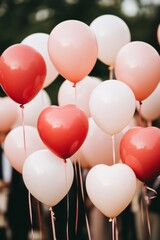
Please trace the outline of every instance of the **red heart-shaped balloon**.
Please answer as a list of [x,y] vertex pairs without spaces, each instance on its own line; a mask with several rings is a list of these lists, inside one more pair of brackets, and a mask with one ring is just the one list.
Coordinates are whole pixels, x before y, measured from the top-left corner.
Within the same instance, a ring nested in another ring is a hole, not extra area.
[[152,127],[145,127],[147,128],[140,127],[136,127],[131,129],[126,132],[122,138],[120,145],[120,153],[123,164],[124,163],[130,166],[136,174],[137,178],[143,182],[147,182],[152,180],[160,174],[160,129],[156,127],[150,126]]
[[50,106],[44,109],[39,116],[37,125],[39,134],[42,140],[47,147],[59,157],[65,159],[73,155],[80,147],[84,141],[87,135],[88,131],[88,120],[84,112],[74,105],[71,104],[63,106]]

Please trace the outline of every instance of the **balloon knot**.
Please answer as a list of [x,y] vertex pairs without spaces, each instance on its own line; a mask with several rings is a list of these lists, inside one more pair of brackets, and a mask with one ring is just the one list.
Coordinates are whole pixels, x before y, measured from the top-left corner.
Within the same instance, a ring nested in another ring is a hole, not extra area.
[[74,83],[73,85],[74,89],[76,87],[76,83]]
[[65,159],[63,159],[65,164],[66,162],[67,164],[67,160]]
[[22,104],[21,103],[20,108],[24,109],[24,105]]
[[112,222],[113,220],[113,218],[109,218],[109,222]]
[[139,101],[139,104],[142,105],[142,101]]

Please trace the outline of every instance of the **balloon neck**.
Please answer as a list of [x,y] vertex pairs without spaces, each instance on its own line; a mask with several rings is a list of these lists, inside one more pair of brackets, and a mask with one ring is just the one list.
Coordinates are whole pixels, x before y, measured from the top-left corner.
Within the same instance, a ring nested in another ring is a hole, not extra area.
[[109,218],[109,222],[112,222],[113,220],[113,218]]
[[67,164],[67,160],[65,159],[63,159],[65,164],[66,162]]
[[74,89],[76,87],[76,83],[74,83],[73,85]]
[[142,105],[142,101],[139,101],[139,104]]
[[24,109],[24,105],[22,104],[21,103],[20,108]]

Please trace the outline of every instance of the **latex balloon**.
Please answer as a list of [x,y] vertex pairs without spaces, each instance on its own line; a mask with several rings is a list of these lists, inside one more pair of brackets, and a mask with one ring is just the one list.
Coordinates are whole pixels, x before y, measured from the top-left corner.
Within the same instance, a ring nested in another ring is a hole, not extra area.
[[89,76],[87,76],[81,81],[77,83],[75,88],[74,89],[71,82],[67,80],[64,81],[60,87],[58,93],[58,104],[61,106],[68,104],[74,104],[85,112],[88,117],[90,117],[89,102],[90,96],[93,90],[101,81],[100,79],[95,77]]
[[117,54],[121,48],[121,47],[130,42],[131,38],[130,30],[129,29],[126,23],[119,17],[114,15],[106,14],[98,17],[91,22],[90,27],[94,32],[96,36],[98,43],[98,59],[103,62],[103,63],[108,65],[114,67]]
[[133,169],[138,179],[143,182],[147,182],[152,180],[157,177],[160,173],[160,129],[155,127],[145,127],[147,128],[140,127],[136,127],[132,129],[131,129],[126,132],[122,138],[120,145],[120,153],[122,161]]
[[116,78],[128,84],[133,91],[137,100],[137,101],[141,101],[148,97],[154,90],[157,86],[160,81],[160,57],[158,53],[150,44],[140,41],[134,41],[132,42],[127,44],[121,48],[117,55],[115,66],[115,72]]
[[71,161],[68,158],[65,163],[58,157],[52,153],[48,150],[39,150],[29,155],[24,164],[23,169],[23,179],[26,186],[30,193],[37,199],[41,202],[49,207],[54,206],[62,200],[68,192],[72,184],[74,175],[73,168]]
[[17,119],[18,115],[18,111],[14,101],[12,101],[9,97],[5,96],[7,97],[0,98],[0,132],[7,132],[11,130]]
[[23,130],[23,126],[19,126],[11,130],[7,135],[4,141],[4,151],[6,156],[12,167],[16,169],[18,172],[22,173],[22,168],[25,160],[29,155],[35,151],[42,149],[46,149],[46,147],[41,140],[39,136],[38,132],[36,128],[31,126],[24,126],[24,132]]
[[47,70],[45,80],[43,85],[43,89],[44,88],[48,86],[57,78],[59,74],[58,72],[51,61],[48,52],[48,42],[49,34],[45,33],[34,33],[30,35],[23,39],[22,43],[28,45],[32,47],[40,53],[43,57],[45,61]]
[[143,100],[141,105],[137,104],[137,109],[139,113],[145,120],[150,121],[156,120],[160,115],[160,83],[159,83],[155,90],[151,93],[151,95],[144,100]]
[[17,105],[18,109],[17,120],[15,124],[15,126],[22,125],[23,122],[25,125],[29,125],[32,126],[37,127],[37,121],[40,114],[43,109],[51,105],[51,100],[47,92],[43,89],[35,96],[35,98],[30,101],[30,102],[26,104],[23,110],[24,116],[22,120],[22,109],[18,106]]
[[97,60],[98,52],[98,48],[97,41],[95,35],[88,25],[80,21],[76,20],[67,20],[60,23],[54,27],[50,34],[48,44],[48,49],[51,60],[58,71],[62,76],[75,84],[80,81],[90,73],[94,66]]
[[44,60],[41,54],[31,47],[26,45],[20,44],[15,44],[6,49],[2,54],[0,60],[0,76],[1,80],[0,80],[2,88],[9,97],[16,102],[20,104],[25,104],[32,100],[36,96],[43,86],[46,74],[46,65]]
[[108,166],[103,164],[99,164],[92,168],[88,173],[86,180],[86,189],[89,197],[93,204],[107,217],[112,219],[116,217],[129,205],[132,200],[136,190],[136,177],[133,171],[130,167],[122,163],[118,163],[112,166]]
[[87,135],[88,131],[88,120],[84,112],[74,105],[70,104],[63,106],[50,106],[44,109],[41,113],[38,119],[38,123],[37,125],[39,134],[42,140],[47,147],[54,153],[61,158],[65,159],[73,155],[77,151],[84,141]]
[[111,136],[107,134],[99,128],[92,118],[89,118],[89,128],[87,136],[84,142],[76,154],[78,154],[77,159],[81,164],[83,166],[87,166],[91,168],[92,167],[98,164],[102,164],[113,165],[114,162],[113,149],[115,153],[115,161],[119,163],[120,157],[119,151],[120,141],[122,137],[122,133],[121,132],[114,137],[114,147],[113,145],[112,138]]
[[94,120],[99,127],[105,132],[110,135],[113,135],[119,133],[129,122],[132,118],[135,112],[136,104],[135,96],[134,95],[131,89],[124,83],[120,81],[116,80],[106,80],[99,84],[93,91],[90,98],[90,103],[89,103],[91,115]]

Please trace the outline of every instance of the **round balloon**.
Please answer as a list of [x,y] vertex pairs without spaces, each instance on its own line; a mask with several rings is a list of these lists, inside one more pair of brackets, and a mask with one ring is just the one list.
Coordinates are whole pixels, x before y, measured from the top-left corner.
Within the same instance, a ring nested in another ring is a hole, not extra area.
[[49,37],[48,46],[49,55],[53,63],[57,70],[62,76],[75,84],[80,81],[90,73],[94,66],[97,60],[98,52],[98,48],[97,41],[95,35],[88,25],[80,21],[76,20],[67,20],[60,23],[56,26],[52,30]]
[[29,125],[32,126],[37,127],[37,124],[38,118],[42,110],[47,107],[51,105],[51,100],[47,92],[43,89],[35,96],[35,98],[30,101],[30,102],[26,104],[23,110],[23,120],[22,117],[22,109],[18,106],[17,105],[18,109],[17,120],[15,123],[15,126],[22,125],[23,122],[25,125]]
[[68,158],[65,163],[58,157],[52,153],[48,150],[40,150],[35,152],[28,156],[23,166],[23,171],[22,173],[24,182],[29,192],[37,199],[41,202],[49,207],[54,206],[62,200],[68,192],[72,184],[74,175],[73,167],[71,162]]
[[71,104],[63,106],[50,106],[46,108],[41,112],[39,116],[37,125],[39,134],[42,140],[47,147],[54,153],[59,157],[65,159],[73,155],[80,147],[84,141],[87,135],[88,131],[88,120],[84,112],[74,105]]
[[116,217],[129,205],[133,198],[136,191],[136,187],[137,183],[136,177],[133,171],[130,167],[125,164],[119,163],[109,166],[103,164],[99,164],[93,167],[88,173],[86,180],[86,189],[89,197],[93,204],[107,217],[112,219]]
[[160,81],[160,57],[158,53],[150,44],[140,41],[134,41],[132,42],[127,44],[121,48],[117,55],[115,66],[115,74],[117,79],[126,83],[131,88],[135,95],[136,99],[136,100],[141,101],[148,97],[154,90],[157,86]]
[[113,135],[119,133],[129,122],[132,118],[135,112],[136,104],[136,102],[134,94],[130,88],[124,83],[118,80],[106,80],[99,84],[93,91],[90,98],[90,103],[89,103],[91,115],[94,120],[99,127],[105,132],[110,135]]
[[46,65],[44,60],[41,54],[31,47],[23,44],[15,44],[6,49],[2,54],[0,60],[0,79],[1,85],[6,94],[16,102],[20,104],[25,104],[32,100],[38,93],[42,88],[45,79],[46,73]]
[[37,50],[43,57],[45,61],[47,70],[46,73],[45,82],[44,80],[43,88],[47,87],[48,86],[57,78],[59,74],[58,72],[51,61],[48,52],[48,42],[49,34],[45,33],[34,33],[30,35],[23,39],[22,44],[25,44],[30,46]]
[[160,115],[160,83],[159,83],[155,90],[151,93],[151,95],[144,100],[143,100],[141,105],[137,104],[137,109],[140,115],[147,121],[152,121],[157,119]]
[[98,17],[91,22],[90,27],[94,32],[96,36],[98,43],[98,59],[103,62],[103,63],[108,65],[114,67],[117,54],[121,47],[130,42],[131,38],[130,30],[129,29],[126,23],[120,17],[113,15],[109,14],[105,14]]
[[46,149],[46,147],[41,140],[39,136],[38,132],[36,128],[31,126],[24,126],[24,130],[22,126],[18,126],[10,131],[7,135],[4,141],[4,152],[8,160],[13,168],[15,168],[18,172],[22,173],[22,168],[25,160],[29,155],[35,151],[42,149]]
[[59,89],[58,94],[58,104],[61,106],[68,104],[74,104],[81,109],[86,113],[87,117],[90,117],[89,102],[90,96],[93,90],[101,81],[99,78],[90,76],[88,76],[81,80],[77,85],[76,83],[76,88],[73,88],[72,84],[70,81],[66,80],[63,82]]
[[143,182],[147,182],[152,180],[157,177],[160,173],[160,129],[156,127],[136,127],[127,131],[122,138],[120,145],[120,152],[121,160],[126,164],[132,168],[136,175],[139,180]]

